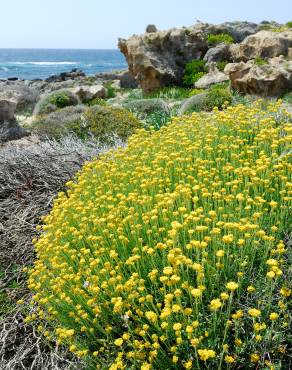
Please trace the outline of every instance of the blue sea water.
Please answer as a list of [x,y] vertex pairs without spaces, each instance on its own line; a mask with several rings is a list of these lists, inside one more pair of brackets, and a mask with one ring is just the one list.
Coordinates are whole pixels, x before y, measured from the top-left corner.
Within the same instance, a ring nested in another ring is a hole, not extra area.
[[119,50],[85,50],[39,49],[0,49],[0,79],[5,79],[13,77],[30,80],[35,79],[44,79],[50,76],[64,72],[70,71],[74,68],[82,69],[88,75],[92,75],[101,72],[124,69],[128,66],[123,55]]

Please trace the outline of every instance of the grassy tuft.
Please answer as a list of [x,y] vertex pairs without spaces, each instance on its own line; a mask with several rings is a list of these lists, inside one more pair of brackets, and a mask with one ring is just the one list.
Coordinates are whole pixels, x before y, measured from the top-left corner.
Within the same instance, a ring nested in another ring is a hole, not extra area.
[[229,34],[225,33],[222,33],[218,34],[208,34],[207,39],[208,43],[212,46],[214,46],[220,43],[230,44],[234,43],[234,38]]

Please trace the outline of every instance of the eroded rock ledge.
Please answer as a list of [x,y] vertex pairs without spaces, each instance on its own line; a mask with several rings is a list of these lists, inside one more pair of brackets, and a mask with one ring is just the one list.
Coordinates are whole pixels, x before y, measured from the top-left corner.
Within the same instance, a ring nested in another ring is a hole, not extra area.
[[[144,91],[149,92],[164,86],[181,85],[185,65],[193,59],[204,59],[208,63],[223,60],[230,62],[246,62],[251,59],[258,58],[273,58],[282,55],[286,57],[292,54],[292,30],[277,32],[262,30],[263,24],[258,24],[247,22],[227,22],[219,25],[213,25],[205,23],[199,23],[191,27],[175,28],[165,31],[159,31],[152,25],[147,28],[145,34],[132,36],[128,39],[120,39],[118,44],[121,51],[125,56],[128,63],[130,72]],[[230,45],[226,44],[212,45],[208,42],[208,34],[216,35],[226,33],[233,37],[235,43]]]

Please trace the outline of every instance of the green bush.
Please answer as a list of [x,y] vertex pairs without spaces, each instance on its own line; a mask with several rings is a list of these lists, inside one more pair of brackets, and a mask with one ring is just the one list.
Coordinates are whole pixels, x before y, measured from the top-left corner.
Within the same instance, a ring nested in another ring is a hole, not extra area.
[[100,98],[93,98],[95,99],[88,100],[86,103],[86,105],[91,106],[99,105],[102,106],[106,106],[107,104],[105,100]]
[[219,107],[217,108],[221,109],[225,103],[230,103],[232,100],[232,95],[230,91],[229,86],[225,84],[217,84],[219,85],[214,85],[210,87],[207,93],[207,98],[204,104],[204,110],[210,111],[215,107]]
[[285,25],[287,26],[285,27],[292,28],[292,21],[288,21]]
[[259,65],[257,66],[261,66],[267,64],[267,61],[264,59],[260,57],[256,57],[254,60],[254,64]]
[[229,34],[225,33],[221,33],[219,34],[208,34],[207,39],[208,43],[213,46],[214,45],[216,45],[220,43],[230,44],[234,43],[234,38]]
[[218,70],[223,72],[225,68],[225,66],[230,62],[226,60],[224,60],[222,61],[217,62],[217,66]]
[[117,138],[124,141],[133,134],[135,130],[142,127],[142,124],[132,113],[125,109],[108,106],[99,106],[97,105],[92,107],[87,108],[84,113],[84,124],[81,129],[85,136],[89,137],[92,136],[99,140],[100,144],[113,144]]
[[51,113],[45,116],[41,116],[34,121],[31,126],[31,130],[39,135],[39,136],[52,138],[59,139],[69,133],[73,133],[80,137],[82,134],[81,126],[82,124],[82,114],[84,113],[85,107],[81,105],[67,107]]
[[63,108],[69,105],[70,105],[70,99],[68,95],[64,93],[57,93],[51,97],[50,102],[55,105],[56,105],[57,108]]
[[183,77],[183,83],[187,86],[193,86],[195,82],[196,82],[203,76],[207,73],[207,71],[206,62],[202,60],[194,60],[186,64]]
[[34,115],[41,115],[50,113],[68,106],[78,105],[78,99],[76,95],[67,90],[58,90],[53,92],[52,92],[42,97],[41,98],[39,102],[38,102],[34,111]]
[[116,97],[116,91],[114,87],[113,88],[112,83],[111,81],[104,83],[104,86],[107,90],[107,98],[110,99]]
[[43,137],[47,137],[59,139],[70,133],[82,139],[86,139],[93,137],[100,141],[101,144],[112,144],[116,138],[124,141],[138,128],[142,126],[141,122],[130,112],[124,109],[98,105],[87,107],[81,105],[73,107],[67,107],[43,117],[36,119],[30,128],[39,135]]
[[195,88],[191,90],[189,96],[192,96],[200,94],[206,92],[204,91],[206,90],[202,89]]

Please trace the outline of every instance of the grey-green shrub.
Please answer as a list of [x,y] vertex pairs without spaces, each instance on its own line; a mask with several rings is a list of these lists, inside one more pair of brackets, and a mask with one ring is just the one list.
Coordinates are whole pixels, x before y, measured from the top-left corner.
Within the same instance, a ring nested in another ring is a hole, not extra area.
[[85,106],[81,105],[67,107],[51,113],[47,115],[38,117],[31,125],[31,130],[36,133],[42,137],[47,137],[52,138],[59,139],[69,133],[74,133],[78,135],[76,136],[81,136],[82,116],[85,110]]
[[144,118],[148,115],[154,113],[158,113],[167,114],[169,113],[169,109],[167,104],[166,103],[163,99],[159,99],[153,98],[155,99],[143,99],[133,100],[124,104],[123,106],[127,109],[138,114],[140,117]]
[[78,98],[76,95],[71,92],[67,90],[57,90],[41,97],[41,98],[37,104],[34,111],[34,115],[39,115],[48,114],[57,110],[69,106],[77,105],[79,103]]
[[102,144],[112,144],[118,139],[125,141],[129,136],[133,134],[135,130],[142,127],[142,124],[132,113],[125,109],[108,106],[103,106],[97,105],[90,107],[81,105],[73,107],[67,107],[35,120],[30,128],[40,136],[58,139],[71,133],[82,139],[96,138]]

